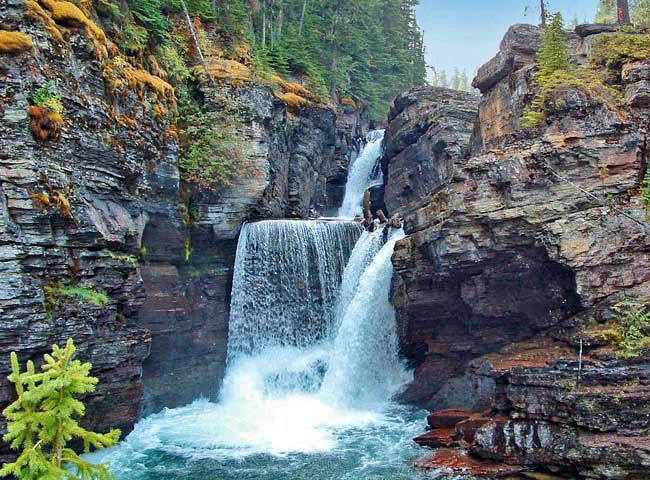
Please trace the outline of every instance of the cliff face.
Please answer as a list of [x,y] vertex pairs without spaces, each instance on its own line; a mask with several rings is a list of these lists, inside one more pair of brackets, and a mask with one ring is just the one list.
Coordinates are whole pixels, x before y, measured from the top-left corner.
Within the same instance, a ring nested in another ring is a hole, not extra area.
[[[533,94],[532,78],[534,55],[541,33],[533,26],[514,26],[505,36],[500,54],[480,70],[474,84],[481,89],[481,98],[434,88],[415,90],[397,99],[391,112],[384,163],[386,174],[386,202],[390,210],[403,216],[408,237],[396,246],[394,292],[402,350],[415,368],[415,380],[404,393],[404,398],[436,410],[452,407],[493,412],[475,426],[470,437],[458,433],[435,446],[462,443],[480,457],[517,464],[558,468],[599,478],[640,478],[650,461],[648,433],[647,355],[631,363],[619,359],[614,351],[588,329],[588,320],[602,325],[614,316],[610,307],[624,295],[649,298],[648,241],[644,210],[638,191],[647,163],[647,63],[630,63],[624,67],[623,88],[626,92],[626,105],[617,109],[570,86],[555,92],[544,125],[535,131],[521,129],[520,116]],[[595,39],[591,36],[571,38],[575,56],[585,61]],[[576,389],[579,340],[585,348],[581,385]],[[423,181],[416,172],[427,172]]]
[[[144,364],[145,401],[144,412],[151,413],[163,407],[181,405],[201,396],[212,398],[216,395],[225,367],[231,283],[238,236],[242,222],[253,219],[315,216],[338,206],[328,193],[329,187],[347,176],[347,167],[356,148],[355,138],[366,130],[364,115],[356,111],[339,117],[330,108],[307,110],[288,118],[285,106],[262,86],[235,88],[225,86],[216,91],[205,85],[206,99],[226,96],[240,103],[242,119],[241,145],[255,165],[255,174],[212,191],[185,188],[180,197],[186,196],[182,216],[179,209],[179,193],[151,203],[160,214],[151,214],[143,235],[143,244],[147,252],[141,270],[147,294],[137,322],[152,332],[151,354]],[[166,200],[170,209],[160,209]]]
[[[0,53],[0,253],[0,308],[3,314],[0,336],[3,352],[17,351],[21,360],[39,360],[53,345],[74,337],[81,358],[91,362],[100,381],[97,391],[87,401],[86,425],[94,429],[121,428],[128,431],[141,413],[188,402],[201,395],[214,396],[224,368],[230,286],[236,243],[241,223],[247,219],[317,214],[337,204],[336,186],[341,184],[355,148],[354,138],[368,128],[363,113],[356,110],[338,116],[331,108],[304,108],[290,118],[285,107],[266,86],[251,81],[240,87],[199,85],[208,107],[218,111],[217,96],[241,102],[241,146],[255,167],[255,173],[208,192],[180,182],[173,90],[165,81],[123,60],[111,42],[79,20],[54,20],[36,2],[15,1],[0,5],[0,30],[19,31],[31,36],[32,47]],[[64,112],[58,117],[31,108],[33,93],[48,82],[61,99]],[[8,353],[0,358],[0,407],[4,407],[11,399]],[[86,294],[106,293],[107,305],[101,298],[94,303],[66,293],[69,287],[81,287]]]

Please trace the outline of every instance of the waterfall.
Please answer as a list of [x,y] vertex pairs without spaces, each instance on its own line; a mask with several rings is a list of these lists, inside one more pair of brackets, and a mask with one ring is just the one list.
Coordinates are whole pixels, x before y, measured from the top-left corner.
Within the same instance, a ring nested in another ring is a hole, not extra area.
[[[393,271],[391,259],[395,244],[404,235],[402,229],[391,232],[389,239],[374,256],[370,254],[381,242],[383,231],[363,232],[371,246],[366,252],[366,268],[358,269],[351,263],[341,290],[341,305],[338,331],[334,338],[330,351],[330,359],[321,390],[321,394],[330,401],[345,405],[367,405],[382,402],[394,395],[396,388],[409,380],[403,367],[398,360],[398,340],[395,325],[395,312],[390,300],[390,289]],[[365,249],[363,238],[358,244]]]
[[339,218],[352,218],[356,215],[362,213],[362,207],[364,191],[370,186],[381,183],[383,179],[380,163],[383,148],[384,130],[376,130],[368,133],[366,140],[366,145],[360,154],[351,165],[346,185],[344,200],[338,214]]
[[[392,415],[397,407],[389,400],[410,378],[397,355],[395,314],[389,300],[392,271],[391,257],[395,243],[404,233],[400,230],[393,230],[386,236],[380,227],[373,232],[362,231],[354,221],[289,221],[251,222],[243,227],[236,255],[229,336],[227,372],[217,402],[199,400],[190,405],[153,415],[139,422],[134,430],[118,448],[93,454],[96,460],[109,460],[121,480],[139,479],[137,472],[146,468],[140,459],[152,452],[154,458],[161,453],[195,460],[212,459],[220,465],[225,461],[241,462],[244,457],[264,455],[281,456],[336,451],[342,447],[351,458],[357,458],[355,442],[366,442],[369,448],[379,447],[375,441],[378,429],[395,435],[395,442],[400,441],[404,423]],[[389,464],[395,457],[382,447],[377,452]]]
[[348,259],[362,228],[354,222],[308,221],[283,220],[279,221],[264,221],[244,225],[239,240],[234,271],[229,329],[228,354],[229,362],[235,355],[257,353],[269,347],[290,345],[302,347],[312,345],[329,333],[333,323],[336,294]]

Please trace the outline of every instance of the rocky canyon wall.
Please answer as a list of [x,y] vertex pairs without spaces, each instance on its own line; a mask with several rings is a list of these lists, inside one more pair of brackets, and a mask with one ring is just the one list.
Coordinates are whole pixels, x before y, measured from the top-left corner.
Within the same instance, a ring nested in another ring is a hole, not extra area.
[[[274,217],[305,217],[336,208],[357,140],[368,129],[363,109],[304,108],[290,116],[268,86],[252,81],[236,87],[227,83],[198,85],[208,107],[218,111],[217,97],[241,103],[241,128],[237,131],[242,150],[255,167],[254,174],[237,179],[233,184],[204,191],[180,180],[174,90],[162,79],[128,62],[101,31],[90,28],[95,11],[57,23],[37,2],[14,0],[0,4],[0,31],[23,32],[30,41],[22,48],[0,51],[0,269],[1,351],[16,351],[23,362],[29,359],[39,362],[54,342],[60,344],[73,337],[82,359],[90,361],[101,383],[87,401],[86,426],[100,430],[118,427],[128,432],[140,414],[189,402],[199,396],[215,396],[224,368],[230,286],[239,227],[246,220]],[[48,81],[63,104],[59,116],[33,109],[32,95]],[[10,368],[8,354],[0,358],[0,408],[12,400],[12,389],[6,378]],[[88,301],[69,289],[88,295],[105,294]]]
[[[520,118],[534,95],[534,60],[542,32],[536,27],[517,24],[507,32],[498,55],[479,70],[474,84],[482,93],[478,96],[430,87],[410,91],[396,100],[390,113],[384,159],[386,203],[390,211],[404,216],[407,238],[398,244],[393,258],[396,273],[393,288],[402,351],[414,367],[415,379],[403,394],[403,398],[434,410],[454,408],[485,412],[466,436],[460,424],[437,425],[424,443],[434,446],[464,446],[480,458],[601,478],[643,478],[650,462],[648,372],[648,355],[626,362],[598,334],[614,316],[610,307],[625,295],[649,299],[648,228],[639,189],[647,164],[648,62],[628,62],[617,75],[626,100],[618,104],[599,99],[574,86],[557,89],[547,104],[546,120],[536,129],[523,129]],[[584,28],[571,37],[572,55],[578,64],[589,64],[592,46],[603,33],[602,28]],[[584,346],[582,378],[578,378],[578,345]],[[447,466],[436,460],[423,464],[432,468]]]

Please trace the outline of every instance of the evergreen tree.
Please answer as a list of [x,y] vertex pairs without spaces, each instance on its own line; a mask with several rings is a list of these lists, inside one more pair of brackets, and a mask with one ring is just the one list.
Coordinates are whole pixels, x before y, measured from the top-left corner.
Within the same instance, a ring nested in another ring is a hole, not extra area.
[[524,127],[536,127],[545,117],[545,107],[544,100],[547,94],[558,86],[569,84],[576,80],[574,68],[570,62],[567,37],[563,27],[563,18],[559,12],[553,16],[548,28],[544,31],[541,47],[537,55],[537,71],[534,78],[535,84],[541,90],[533,100],[532,108],[527,108],[522,118]]
[[536,76],[536,83],[543,86],[549,82],[552,77],[562,72],[570,72],[572,68],[569,57],[567,37],[563,27],[563,19],[561,14],[557,13],[553,17],[549,26],[545,31],[542,40],[542,45],[537,55],[538,63],[538,70]]
[[636,0],[632,7],[632,23],[636,25],[647,27],[650,26],[650,0]]
[[72,440],[82,441],[86,452],[92,447],[98,449],[114,445],[119,441],[120,430],[112,430],[107,434],[95,433],[80,427],[78,422],[85,412],[84,404],[75,397],[94,391],[98,379],[89,375],[92,365],[72,359],[76,350],[73,340],[69,339],[64,349],[54,344],[52,354],[46,354],[42,371],[37,373],[33,362],[27,361],[26,371],[22,372],[15,352],[11,353],[12,374],[7,378],[15,385],[17,399],[2,412],[8,421],[8,433],[2,438],[10,444],[11,448],[20,452],[16,462],[4,464],[0,472],[0,476],[14,475],[20,480],[98,480],[111,478],[107,466],[92,464],[81,459],[77,453],[67,446]]
[[606,24],[615,23],[617,19],[616,4],[616,0],[600,0],[595,20],[596,23],[602,23]]

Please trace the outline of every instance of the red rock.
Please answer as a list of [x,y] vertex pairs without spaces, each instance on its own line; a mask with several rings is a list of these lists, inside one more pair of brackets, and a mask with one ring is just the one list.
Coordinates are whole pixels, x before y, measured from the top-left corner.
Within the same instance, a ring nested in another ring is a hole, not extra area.
[[456,425],[456,424],[473,416],[474,414],[465,410],[455,409],[448,409],[431,413],[427,418],[428,423],[432,429],[453,429]]
[[450,449],[442,449],[437,451],[431,456],[421,458],[414,460],[414,465],[419,468],[428,469],[445,469],[450,470],[455,474],[464,474],[479,477],[500,478],[515,475],[522,471],[524,467],[499,463],[479,461],[459,451]]
[[433,448],[447,447],[458,446],[459,434],[453,429],[434,429],[413,439],[413,440],[421,446]]

